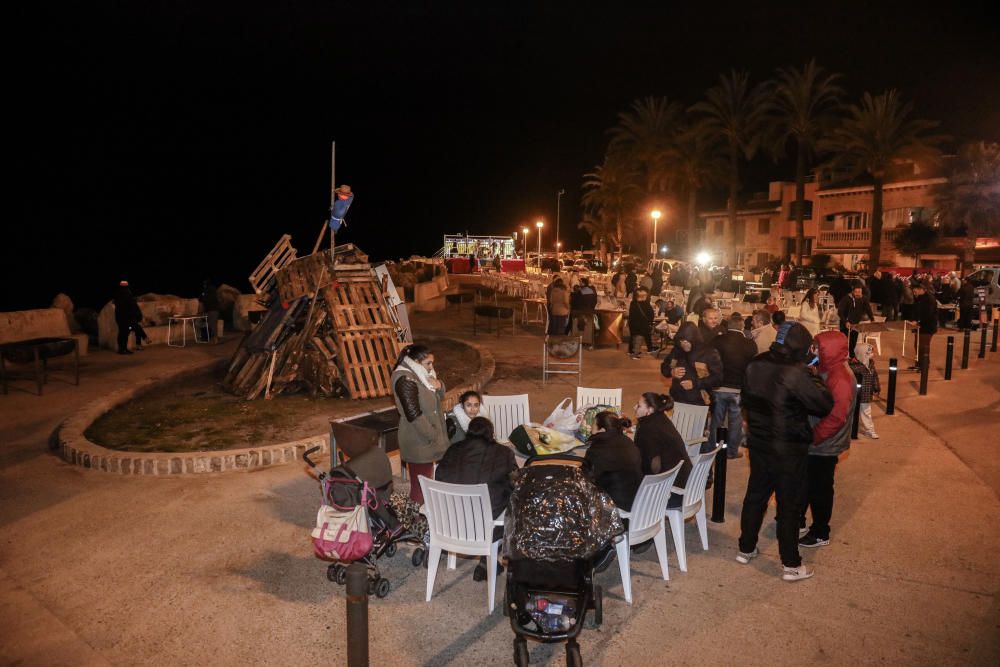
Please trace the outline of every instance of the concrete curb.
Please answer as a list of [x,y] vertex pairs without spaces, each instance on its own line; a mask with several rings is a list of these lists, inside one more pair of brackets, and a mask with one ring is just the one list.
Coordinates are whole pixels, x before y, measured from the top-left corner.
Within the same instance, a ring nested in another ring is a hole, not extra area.
[[[330,434],[321,434],[283,443],[250,448],[188,452],[135,452],[105,448],[89,440],[85,435],[86,430],[100,417],[119,405],[135,398],[163,382],[202,372],[217,365],[227,364],[228,360],[212,360],[185,367],[175,373],[154,378],[108,394],[90,403],[67,418],[58,429],[55,449],[66,462],[89,469],[125,475],[169,476],[251,470],[300,461],[305,450],[319,446],[321,454],[329,452]],[[470,377],[471,382],[448,391],[445,397],[445,406],[453,406],[460,394],[471,389],[479,391],[492,377],[495,371],[495,361],[491,352],[476,344],[458,341],[478,351],[481,368]],[[451,340],[444,337],[425,337],[421,340]]]

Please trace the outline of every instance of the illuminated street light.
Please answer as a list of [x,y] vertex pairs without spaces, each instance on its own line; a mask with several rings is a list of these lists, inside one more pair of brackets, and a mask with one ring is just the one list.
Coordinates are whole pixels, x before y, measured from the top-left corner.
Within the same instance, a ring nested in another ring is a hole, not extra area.
[[708,264],[711,259],[711,255],[706,252],[702,251],[702,252],[698,253],[695,259],[697,264],[704,265]]
[[541,248],[542,228],[544,227],[544,223],[541,219],[536,222],[536,226],[538,230],[538,247],[537,256],[536,260],[539,271],[541,274]]
[[669,249],[667,245],[663,245],[660,250],[663,255],[666,255]]
[[527,240],[530,229],[526,226],[522,228],[522,232],[524,247],[523,254],[524,252],[525,267],[527,267]]
[[654,258],[655,256],[655,251],[657,244],[657,224],[662,214],[660,210],[655,209],[651,212],[651,216],[653,220],[653,234],[652,247]]

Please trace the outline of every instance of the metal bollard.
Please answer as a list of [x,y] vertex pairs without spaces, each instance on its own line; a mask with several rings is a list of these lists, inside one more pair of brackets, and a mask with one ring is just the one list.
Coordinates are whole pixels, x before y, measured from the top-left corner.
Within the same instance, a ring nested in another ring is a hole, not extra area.
[[725,426],[716,429],[717,441],[723,448],[716,454],[713,493],[713,503],[711,521],[715,523],[723,523],[725,515],[726,487],[726,480],[728,456],[728,447],[725,443],[728,439],[728,430]]
[[929,355],[926,351],[920,354],[919,368],[920,376],[919,395],[923,396],[927,394],[927,390],[929,367]]
[[860,394],[862,387],[861,383],[856,383],[856,391],[854,404],[852,428],[851,429],[851,440],[857,440],[859,436],[860,408],[861,403],[860,398]]
[[962,370],[968,369],[969,365],[970,346],[971,336],[971,331],[967,329],[964,331],[963,346],[961,366]]
[[896,386],[898,370],[898,362],[896,358],[890,358],[889,363],[889,372],[888,387],[886,403],[886,415],[893,415],[896,391]]
[[1000,319],[995,319],[994,321],[992,342],[990,350],[992,352],[998,352],[998,335],[1000,335]]
[[356,562],[347,567],[346,595],[347,663],[349,667],[368,667],[369,663],[368,616],[368,580],[367,567],[362,563]]
[[983,323],[980,328],[981,332],[981,337],[979,350],[978,354],[978,358],[982,359],[986,357],[987,339],[987,326]]
[[952,379],[952,371],[954,351],[954,336],[948,336],[947,339],[946,362],[944,378],[947,382]]

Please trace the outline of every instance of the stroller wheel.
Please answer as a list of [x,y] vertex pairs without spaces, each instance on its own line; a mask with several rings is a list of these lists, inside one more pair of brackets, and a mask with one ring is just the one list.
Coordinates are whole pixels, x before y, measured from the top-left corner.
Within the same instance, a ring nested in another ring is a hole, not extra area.
[[369,579],[368,584],[368,595],[371,596],[375,594],[376,589],[377,579]]
[[583,667],[583,663],[579,645],[575,640],[571,639],[566,643],[566,661],[567,667]]
[[594,613],[593,620],[595,627],[601,625],[603,621],[603,592],[601,586],[595,585],[594,588],[593,595]]
[[426,557],[426,553],[423,549],[418,547],[414,551],[411,558],[411,562],[414,567],[419,567],[425,561]]
[[391,543],[386,547],[385,555],[390,558],[395,556],[397,552],[397,547],[396,543]]
[[336,583],[340,585],[345,585],[347,577],[347,568],[341,565],[337,565],[338,569],[336,575]]
[[330,564],[327,569],[326,574],[329,581],[337,583],[339,564]]
[[385,598],[390,591],[391,585],[389,580],[385,578],[380,578],[377,582],[375,588],[375,593],[378,598]]
[[530,661],[526,640],[522,637],[515,637],[514,642],[514,660],[516,667],[526,667]]

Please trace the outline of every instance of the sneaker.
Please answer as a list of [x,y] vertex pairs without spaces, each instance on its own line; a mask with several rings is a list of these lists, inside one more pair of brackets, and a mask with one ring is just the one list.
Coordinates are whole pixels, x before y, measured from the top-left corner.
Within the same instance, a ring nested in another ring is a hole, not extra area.
[[862,435],[871,439],[879,439],[879,435],[877,433],[871,432],[873,433],[863,433]]
[[638,360],[641,358],[639,354],[631,354],[630,357],[633,360]]
[[802,580],[810,578],[815,574],[814,570],[803,564],[797,567],[793,567],[783,566],[783,570],[782,579],[791,582]]
[[602,554],[599,555],[594,565],[594,573],[602,573],[609,567],[616,557],[616,548],[609,545]]
[[759,555],[759,549],[755,547],[751,552],[747,553],[743,552],[739,552],[736,557],[736,561],[742,564],[748,564],[751,560]]
[[800,540],[806,536],[809,532],[809,529],[806,527],[800,527],[799,532],[799,536]]
[[812,533],[806,532],[805,535],[800,534],[800,538],[798,543],[800,547],[807,548],[815,548],[831,544],[829,538],[820,538]]
[[918,366],[912,365],[907,368],[908,371],[919,371],[920,369]]

